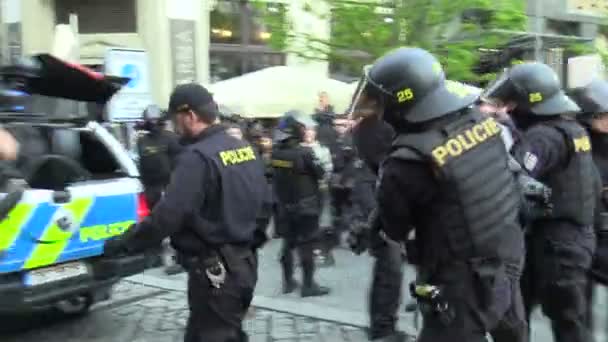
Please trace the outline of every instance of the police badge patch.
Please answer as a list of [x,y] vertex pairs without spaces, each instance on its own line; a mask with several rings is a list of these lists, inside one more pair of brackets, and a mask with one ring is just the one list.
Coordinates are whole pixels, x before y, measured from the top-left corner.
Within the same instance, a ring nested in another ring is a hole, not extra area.
[[538,162],[538,158],[535,154],[528,152],[526,152],[524,156],[523,162],[525,169],[529,171],[529,172],[533,171],[536,166]]

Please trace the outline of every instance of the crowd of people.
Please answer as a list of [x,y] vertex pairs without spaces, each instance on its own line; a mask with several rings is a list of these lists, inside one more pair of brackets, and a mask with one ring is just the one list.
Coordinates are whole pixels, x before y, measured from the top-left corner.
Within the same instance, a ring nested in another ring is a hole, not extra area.
[[[437,59],[424,49],[400,48],[386,54],[364,71],[347,113],[334,113],[326,93],[320,93],[316,114],[289,111],[273,125],[219,112],[210,92],[196,83],[177,87],[171,97],[168,113],[180,137],[158,139],[162,148],[139,147],[143,181],[157,201],[151,216],[124,235],[106,242],[106,253],[137,252],[170,237],[180,265],[189,273],[189,298],[191,314],[185,341],[243,341],[247,338],[239,326],[251,301],[257,275],[256,249],[265,243],[269,221],[274,219],[275,234],[284,240],[280,258],[284,294],[299,290],[302,297],[327,295],[330,289],[315,282],[316,264],[334,265],[332,249],[344,243],[358,254],[368,250],[375,260],[370,295],[370,341],[404,341],[406,336],[395,328],[403,290],[402,264],[406,261],[417,268],[417,277],[408,287],[424,320],[417,341],[486,341],[489,333],[495,342],[528,342],[530,312],[538,303],[550,321],[556,342],[592,341],[590,308],[594,283],[606,284],[605,198],[602,184],[608,181],[607,152],[604,141],[608,133],[608,82],[599,80],[565,93],[555,72],[543,63],[529,62],[513,66],[480,94],[457,82],[448,82]],[[163,155],[164,161],[150,161],[151,165],[163,165],[163,180],[146,181],[144,158]],[[296,251],[302,270],[302,285],[293,277]]]

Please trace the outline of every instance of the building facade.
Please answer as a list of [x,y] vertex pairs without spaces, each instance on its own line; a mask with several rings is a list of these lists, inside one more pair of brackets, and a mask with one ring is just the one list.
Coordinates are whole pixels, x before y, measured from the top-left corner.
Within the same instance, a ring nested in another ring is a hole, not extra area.
[[[527,0],[527,12],[529,20],[529,31],[535,33],[574,37],[578,38],[582,41],[592,41],[599,48],[605,45],[606,35],[605,37],[608,9],[608,0]],[[560,47],[552,47],[548,46],[542,50],[542,57],[546,63],[553,66],[558,72],[563,80],[567,83],[568,73],[568,60],[570,56],[564,55],[564,49]]]
[[608,0],[527,0],[527,9],[529,20],[529,31],[536,32],[539,30],[545,33],[594,38],[601,32],[600,27],[606,24],[606,15],[608,12]]
[[147,50],[154,101],[162,105],[166,104],[172,88],[177,84],[194,81],[206,84],[274,65],[292,65],[308,69],[323,76],[327,74],[327,63],[304,60],[296,56],[275,51],[269,46],[268,42],[272,34],[262,20],[261,11],[269,11],[290,19],[292,30],[304,30],[325,39],[329,33],[329,24],[303,11],[303,5],[309,0],[285,0],[267,1],[266,5],[252,4],[247,1],[220,0],[2,0],[2,23],[1,38],[3,63],[9,63],[23,55],[48,52],[52,50],[55,24],[68,24],[70,14],[77,14],[80,63],[94,67],[103,66],[105,52],[109,47]]

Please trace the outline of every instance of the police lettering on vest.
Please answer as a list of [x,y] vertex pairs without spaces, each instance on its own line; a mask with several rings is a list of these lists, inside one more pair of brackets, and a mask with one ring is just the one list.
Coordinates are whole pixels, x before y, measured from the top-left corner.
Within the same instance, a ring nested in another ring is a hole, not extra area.
[[247,146],[237,149],[220,151],[219,154],[223,165],[226,166],[234,165],[256,160],[255,152],[251,146]]
[[583,152],[587,152],[591,151],[591,144],[590,140],[588,136],[581,136],[581,137],[573,139],[574,146],[575,150],[576,153]]
[[271,162],[271,164],[273,167],[280,168],[293,168],[293,162],[291,161],[275,159],[274,158]]
[[452,158],[460,156],[463,153],[472,149],[489,138],[499,134],[501,129],[497,122],[493,118],[489,118],[475,125],[454,137],[451,138],[441,145],[436,147],[432,151],[432,155],[439,166],[443,166],[447,162],[448,158]]

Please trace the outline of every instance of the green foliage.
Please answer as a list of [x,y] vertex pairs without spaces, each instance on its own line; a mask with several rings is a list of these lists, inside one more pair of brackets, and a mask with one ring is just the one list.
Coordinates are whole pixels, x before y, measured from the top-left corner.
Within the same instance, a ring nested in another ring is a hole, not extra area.
[[[264,20],[273,33],[271,40],[272,46],[279,50],[297,54],[306,58],[324,60],[341,64],[351,70],[358,70],[386,52],[398,46],[416,46],[427,49],[436,55],[442,62],[449,77],[463,81],[481,81],[487,76],[475,74],[472,70],[479,58],[479,48],[491,49],[501,47],[509,38],[506,34],[492,33],[494,29],[526,31],[525,0],[395,0],[391,2],[383,1],[385,11],[379,10],[379,1],[349,0],[324,0],[331,9],[332,16],[331,35],[329,39],[320,39],[307,32],[295,32],[286,17],[266,15]],[[473,10],[479,20],[460,21],[461,13]],[[308,13],[314,13],[317,8],[310,6],[310,2],[306,2]],[[392,14],[387,14],[388,5],[392,10]],[[318,16],[328,15],[319,12]]]
[[565,53],[566,51],[569,55],[576,56],[592,54],[596,52],[592,42],[588,42],[590,43],[586,43],[574,42],[576,43],[572,43],[565,47]]

